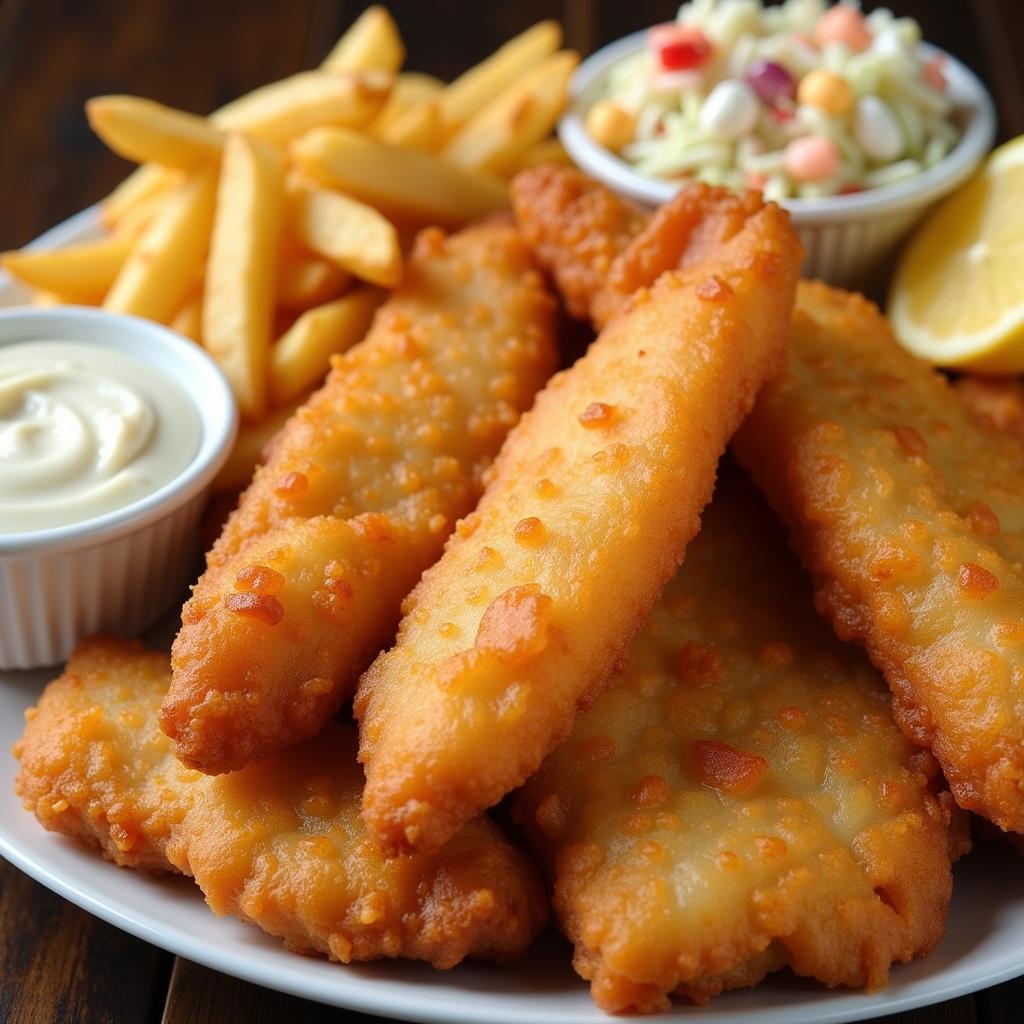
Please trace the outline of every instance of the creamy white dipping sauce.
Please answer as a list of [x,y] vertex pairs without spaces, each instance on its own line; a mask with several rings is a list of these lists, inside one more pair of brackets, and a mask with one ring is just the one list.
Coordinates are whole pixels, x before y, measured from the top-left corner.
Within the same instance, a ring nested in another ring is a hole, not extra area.
[[121,351],[80,342],[42,340],[0,346],[0,534],[22,533],[82,522],[124,507],[152,493],[179,475],[190,463],[199,449],[201,427],[197,409],[178,383],[144,361]]

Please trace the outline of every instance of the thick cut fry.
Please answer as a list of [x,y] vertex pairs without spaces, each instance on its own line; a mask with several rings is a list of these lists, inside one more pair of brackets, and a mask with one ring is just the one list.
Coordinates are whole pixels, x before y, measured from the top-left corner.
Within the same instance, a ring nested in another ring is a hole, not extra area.
[[472,509],[481,489],[481,477],[507,433],[554,366],[553,305],[526,250],[511,225],[491,223],[445,239],[436,229],[422,233],[411,256],[403,283],[379,311],[366,340],[336,360],[327,382],[276,437],[268,457],[208,558],[207,569],[183,611],[183,625],[173,647],[174,680],[162,713],[163,728],[174,737],[180,758],[208,772],[228,771],[317,732],[352,692],[358,675],[393,635],[402,599],[439,554],[455,521]]
[[166,857],[166,845],[173,828],[181,822],[188,808],[187,791],[205,777],[181,765],[173,754],[170,741],[157,728],[158,707],[169,681],[167,654],[146,651],[140,643],[93,637],[77,646],[62,675],[46,687],[37,706],[28,712],[25,733],[13,750],[21,768],[15,782],[15,790],[45,829],[69,835],[99,848],[105,856],[121,866],[161,871],[174,870]]
[[271,444],[274,437],[298,408],[310,396],[304,395],[298,399],[272,410],[255,422],[241,425],[233,448],[227,460],[212,484],[213,491],[219,493],[242,490],[251,483],[256,468],[265,461],[265,452]]
[[5,253],[0,260],[0,267],[28,286],[55,292],[66,302],[100,305],[127,259],[133,244],[128,237],[114,236],[95,241],[48,251],[27,250]]
[[[786,213],[758,197],[692,186],[661,211],[637,247],[659,246],[667,266],[685,266],[649,279],[633,304],[609,324],[579,363],[553,379],[503,448],[481,503],[410,596],[395,648],[378,658],[361,681],[356,703],[367,782],[363,813],[374,834],[387,850],[436,849],[470,817],[524,781],[569,731],[579,703],[600,690],[698,530],[700,511],[711,495],[717,461],[763,382],[781,367],[800,252]],[[714,230],[725,219],[736,227],[730,235]]]
[[22,763],[15,787],[44,827],[86,841],[123,866],[193,875],[215,913],[235,915],[279,937],[294,951],[323,954],[343,963],[389,957],[420,959],[445,969],[470,956],[506,961],[523,953],[545,919],[545,900],[535,869],[485,817],[475,820],[438,855],[387,861],[374,847],[358,817],[362,778],[355,758],[356,738],[352,725],[330,722],[321,736],[268,762],[221,779],[211,779],[178,764],[157,724],[159,704],[171,676],[167,657],[121,641],[94,639],[78,647],[62,677],[47,687],[15,751]]
[[553,876],[555,909],[575,948],[575,964],[602,1010],[617,1012],[666,1010],[672,992],[703,1002],[724,989],[753,985],[783,965],[826,984],[878,988],[886,983],[891,963],[928,953],[941,936],[952,887],[950,860],[967,846],[967,822],[945,789],[934,758],[905,739],[893,721],[884,682],[856,647],[838,642],[814,610],[809,583],[787,549],[782,532],[749,484],[725,477],[679,574],[666,588],[611,688],[580,716],[572,734],[527,784],[515,810]]
[[1024,832],[1024,723],[1019,683],[1024,671],[1024,454],[1015,442],[977,424],[941,374],[900,348],[883,316],[864,298],[817,284],[800,285],[787,373],[767,389],[736,441],[736,452],[789,528],[793,544],[815,579],[818,609],[830,618],[840,636],[861,642],[890,684],[897,721],[912,740],[933,750],[960,805],[986,817],[1006,831]]
[[436,77],[416,72],[404,72],[398,75],[384,108],[370,127],[370,133],[379,139],[393,122],[409,111],[422,105],[428,101],[435,99],[444,87],[444,83]]
[[165,189],[138,202],[125,209],[112,230],[114,234],[137,241],[170,201],[175,192],[179,191],[186,177],[177,172],[177,180]]
[[197,288],[193,294],[189,296],[171,321],[170,325],[173,330],[197,343],[201,343],[202,331],[202,295],[201,288]]
[[65,304],[64,300],[58,295],[52,292],[41,290],[37,290],[33,292],[31,299],[31,305],[40,308],[48,308],[57,307]]
[[539,23],[512,39],[479,64],[467,71],[448,86],[440,96],[441,113],[446,132],[452,133],[482,110],[535,65],[557,50],[561,43],[562,31],[558,23],[550,20]]
[[324,128],[314,130],[292,143],[291,154],[301,169],[323,184],[348,193],[388,213],[420,222],[459,225],[508,206],[507,186],[498,179],[457,167],[434,155],[388,146],[345,129]]
[[217,187],[217,176],[215,168],[208,168],[179,186],[135,243],[129,256],[106,296],[103,305],[109,311],[136,315],[167,324],[186,299],[209,248]]
[[359,278],[384,287],[393,287],[401,280],[402,258],[398,234],[392,223],[370,206],[336,192],[318,188],[298,188],[290,196],[290,226],[299,240],[315,252],[327,257]]
[[304,310],[330,301],[340,296],[351,284],[351,275],[329,260],[314,255],[289,253],[279,267],[277,281],[277,303],[289,310]]
[[551,55],[509,87],[497,98],[456,132],[445,147],[444,155],[455,163],[466,168],[500,174],[508,171],[525,152],[550,134],[564,109],[567,97],[569,80],[579,61],[579,55],[571,50]]
[[129,96],[117,95],[92,98],[86,104],[86,112],[91,128],[111,150],[128,159],[141,163],[148,162],[189,172],[197,170],[219,160],[226,136],[203,117],[171,108],[150,100]]
[[275,275],[283,218],[284,196],[283,170],[279,156],[264,144],[241,135],[231,135],[225,147],[204,292],[202,335],[205,347],[224,370],[244,415],[255,419],[265,410]]
[[340,38],[320,66],[322,70],[330,72],[355,72],[376,70],[397,73],[405,58],[405,49],[396,24],[386,8],[378,4],[366,9]]
[[331,357],[346,351],[363,338],[372,322],[373,314],[384,298],[384,292],[374,287],[363,286],[336,300],[308,310],[301,315],[294,324],[274,345],[271,354],[270,397],[272,405],[282,405],[322,382],[330,367]]
[[430,151],[440,148],[443,138],[442,124],[439,105],[433,100],[428,100],[416,107],[411,108],[398,115],[386,125],[373,133],[378,139],[388,145]]
[[156,164],[148,164],[136,169],[103,200],[100,207],[100,220],[104,227],[111,231],[116,230],[127,213],[138,205],[158,195],[164,195],[178,183],[179,174]]
[[352,74],[330,74],[307,70],[258,89],[223,107],[209,118],[219,129],[242,132],[276,146],[282,146],[315,127],[327,124],[362,130],[381,113],[393,83],[392,75],[379,72]]

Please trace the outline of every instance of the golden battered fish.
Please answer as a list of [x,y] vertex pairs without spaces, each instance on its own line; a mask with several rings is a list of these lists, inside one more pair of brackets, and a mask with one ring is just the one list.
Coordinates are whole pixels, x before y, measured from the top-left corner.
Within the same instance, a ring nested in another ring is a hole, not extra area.
[[1004,378],[977,376],[966,376],[954,381],[953,388],[978,421],[988,428],[1001,431],[1011,436],[1019,443],[1024,444],[1024,381],[1019,378]]
[[208,773],[229,771],[316,733],[352,693],[358,675],[395,633],[401,600],[438,556],[455,521],[474,507],[482,487],[481,477],[507,433],[554,368],[553,303],[513,225],[493,221],[446,238],[437,229],[421,233],[401,285],[379,311],[367,339],[337,359],[325,386],[288,422],[208,557],[207,568],[182,612],[182,627],[173,647],[173,681],[160,718],[182,762]]
[[[436,849],[470,818],[523,782],[570,729],[579,704],[602,688],[698,529],[700,512],[711,494],[718,458],[765,380],[780,370],[801,249],[784,212],[755,198],[697,186],[684,190],[634,243],[656,248],[663,259],[647,262],[652,275],[574,367],[554,377],[503,447],[479,507],[459,525],[441,560],[429,570],[406,603],[396,647],[375,661],[360,683],[355,710],[361,722],[361,758],[368,772],[363,816],[387,852]],[[727,222],[729,233],[710,229]]]
[[98,637],[79,643],[61,676],[47,686],[37,705],[26,712],[26,729],[13,751],[20,764],[14,789],[45,829],[69,835],[98,848],[120,866],[158,871],[174,870],[166,856],[166,843],[188,810],[191,792],[201,775],[183,766],[174,756],[170,740],[157,728],[157,714],[169,681],[168,655],[146,650],[141,643]]
[[956,809],[931,755],[906,740],[892,719],[885,683],[857,647],[840,643],[814,611],[810,587],[769,510],[747,482],[726,476],[679,573],[666,588],[610,689],[579,717],[569,740],[556,750],[518,796],[515,812],[552,874],[557,918],[575,946],[574,963],[601,1008],[612,1012],[664,1010],[674,992],[701,1003],[725,989],[748,986],[783,966],[828,984],[875,988],[885,985],[891,963],[925,954],[941,937],[951,892],[950,860],[967,846],[966,816]]
[[15,788],[46,828],[85,840],[122,866],[193,875],[216,913],[235,915],[285,940],[289,948],[346,962],[391,957],[421,959],[446,969],[468,956],[505,960],[523,953],[545,919],[545,897],[535,869],[484,816],[473,820],[437,854],[388,860],[378,850],[359,819],[362,776],[356,760],[356,732],[350,724],[328,723],[321,735],[231,775],[211,777],[183,767],[172,755],[170,742],[158,729],[158,711],[172,674],[167,655],[146,651],[138,644],[100,638],[80,644],[63,675],[46,688],[15,750],[21,764]]
[[357,737],[353,725],[330,722],[319,736],[240,771],[204,780],[183,826],[169,846],[170,859],[195,878],[212,909],[219,915],[232,914],[282,938],[289,949],[305,954],[318,953],[343,963],[389,957],[425,960],[439,968],[450,968],[468,956],[503,961],[522,955],[547,917],[545,893],[533,866],[484,815],[473,819],[436,854],[386,859],[359,818],[363,776],[356,759]]
[[818,284],[800,284],[787,373],[765,390],[733,448],[788,527],[792,542],[814,578],[818,609],[830,618],[839,636],[862,643],[891,686],[896,719],[910,739],[933,750],[960,805],[988,818],[1004,830],[1024,833],[1024,453],[1017,442],[979,425],[943,376],[899,347],[885,319],[866,299]]

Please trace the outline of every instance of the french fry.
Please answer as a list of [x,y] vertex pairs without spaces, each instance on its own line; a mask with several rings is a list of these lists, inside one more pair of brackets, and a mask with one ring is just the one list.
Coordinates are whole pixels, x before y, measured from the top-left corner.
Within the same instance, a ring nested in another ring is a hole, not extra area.
[[6,253],[0,258],[0,266],[18,280],[32,287],[56,293],[65,303],[80,303],[90,305],[100,305],[127,259],[134,243],[129,237],[112,236],[66,248],[44,251],[25,250]]
[[544,164],[552,164],[566,166],[572,166],[572,161],[558,137],[552,137],[543,140],[531,146],[522,152],[507,172],[510,176],[519,171],[527,168]]
[[444,83],[436,77],[416,72],[403,72],[396,77],[387,102],[381,112],[370,127],[370,133],[379,138],[392,122],[411,109],[419,106],[429,100],[435,99],[444,87]]
[[375,5],[366,9],[340,38],[321,65],[322,70],[333,72],[380,70],[396,73],[405,59],[405,48],[396,25],[387,9],[382,6]]
[[145,204],[155,197],[165,194],[180,182],[178,173],[156,164],[147,164],[136,169],[103,200],[100,207],[100,221],[105,228],[112,231],[119,227],[123,219],[137,209],[140,204]]
[[290,152],[300,169],[329,187],[346,192],[393,215],[422,222],[457,225],[506,207],[508,203],[507,185],[496,178],[460,168],[432,154],[386,146],[350,130],[337,128],[317,128],[291,143]]
[[278,270],[277,289],[277,303],[288,310],[305,310],[329,301],[341,295],[351,283],[351,275],[333,262],[316,255],[300,254],[289,256],[283,260]]
[[512,39],[483,61],[466,72],[449,85],[439,97],[441,112],[446,132],[451,134],[479,112],[544,58],[555,52],[561,44],[562,30],[557,22],[548,20],[538,23]]
[[201,286],[197,286],[172,319],[170,325],[171,329],[197,343],[201,345],[202,331],[202,293]]
[[231,134],[225,144],[205,284],[202,324],[203,344],[223,370],[233,389],[243,415],[256,419],[265,411],[275,272],[278,258],[283,214],[283,169],[279,155],[271,146],[240,134]]
[[158,193],[140,200],[124,212],[117,224],[113,229],[113,233],[130,239],[138,239],[153,221],[166,204],[170,196],[186,179],[182,174],[175,184]]
[[33,292],[30,302],[31,305],[38,308],[50,308],[60,306],[65,304],[61,296],[45,290],[37,290]]
[[443,141],[443,126],[439,105],[435,100],[427,100],[418,106],[409,108],[395,118],[383,128],[374,133],[377,138],[385,144],[428,151],[439,149]]
[[271,354],[270,392],[272,403],[276,405],[287,402],[320,382],[329,369],[331,356],[345,351],[362,339],[369,327],[375,311],[382,301],[386,293],[380,289],[363,285],[337,300],[306,310],[273,346]]
[[443,154],[454,163],[467,168],[499,174],[509,169],[528,148],[546,138],[552,131],[564,107],[570,78],[579,61],[579,56],[573,51],[562,51],[544,59],[464,125],[450,140]]
[[217,184],[216,168],[210,167],[187,179],[170,197],[136,242],[105,298],[103,306],[110,311],[136,315],[167,324],[183,303],[209,247]]
[[292,229],[300,240],[313,251],[332,260],[341,267],[363,280],[386,287],[394,287],[401,280],[402,260],[397,231],[391,222],[372,207],[342,194],[319,188],[300,188],[292,192],[289,211]]
[[128,159],[141,163],[149,162],[191,172],[219,160],[224,141],[224,133],[212,126],[206,118],[169,107],[153,101],[131,96],[116,95],[92,98],[86,104],[86,114],[93,130],[111,150]]
[[223,467],[213,481],[212,490],[218,492],[237,490],[248,485],[258,464],[263,460],[263,452],[269,442],[309,395],[305,394],[280,408],[272,410],[259,421],[241,424],[234,446]]
[[319,125],[334,125],[359,129],[365,128],[382,112],[394,81],[393,76],[383,72],[332,74],[307,70],[258,89],[220,109],[209,120],[222,130],[241,131],[276,146],[283,146],[292,139]]

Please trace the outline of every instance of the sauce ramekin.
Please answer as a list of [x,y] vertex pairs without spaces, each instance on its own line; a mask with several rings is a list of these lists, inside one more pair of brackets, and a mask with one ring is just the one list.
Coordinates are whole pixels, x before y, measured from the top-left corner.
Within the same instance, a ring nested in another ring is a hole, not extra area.
[[[849,288],[870,284],[916,221],[941,199],[969,178],[992,146],[997,131],[994,103],[979,79],[965,65],[936,47],[921,43],[921,52],[927,59],[940,54],[961,137],[945,158],[912,179],[852,194],[813,199],[789,199],[780,203],[788,210],[806,251],[803,274]],[[645,29],[625,37],[597,51],[580,65],[572,78],[570,107],[559,124],[559,135],[570,157],[583,171],[641,206],[652,208],[670,200],[681,184],[640,175],[632,166],[592,140],[584,128],[585,115],[600,94],[611,67],[645,48],[647,33]]]
[[199,538],[198,528],[208,487],[230,453],[238,429],[238,411],[232,392],[222,372],[201,348],[156,323],[90,308],[68,306],[43,309],[15,308],[0,310],[0,346],[28,341],[56,338],[120,350],[148,363],[177,384],[193,402],[202,429],[198,449],[183,471],[157,490],[112,512],[66,526],[0,536],[0,670],[38,667],[64,661],[79,638],[99,632],[133,636],[158,619],[184,591],[194,570]]

